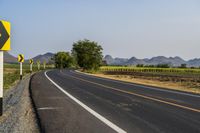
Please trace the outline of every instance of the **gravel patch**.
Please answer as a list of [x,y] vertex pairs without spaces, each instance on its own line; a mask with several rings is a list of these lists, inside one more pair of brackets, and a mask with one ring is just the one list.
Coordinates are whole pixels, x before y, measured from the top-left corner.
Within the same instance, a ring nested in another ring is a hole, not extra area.
[[40,131],[37,122],[36,116],[31,102],[29,90],[29,86],[30,76],[26,76],[23,80],[18,82],[17,85],[6,91],[4,95],[3,108],[4,106],[4,113],[2,117],[0,117],[0,132],[7,133],[39,133]]

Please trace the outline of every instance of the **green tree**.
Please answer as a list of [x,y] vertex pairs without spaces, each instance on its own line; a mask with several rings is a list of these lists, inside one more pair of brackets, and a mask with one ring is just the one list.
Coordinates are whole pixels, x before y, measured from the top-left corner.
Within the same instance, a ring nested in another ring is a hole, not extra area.
[[159,64],[155,67],[162,68],[170,68],[169,64]]
[[136,67],[144,67],[144,65],[142,64],[137,64]]
[[187,64],[181,64],[180,68],[187,68]]
[[72,54],[74,57],[76,61],[77,65],[85,70],[97,70],[102,63],[102,57],[103,59],[102,50],[103,50],[101,46],[97,44],[97,42],[87,40],[87,39],[83,40],[80,40],[74,43],[73,42]]
[[54,55],[54,60],[56,68],[61,68],[59,69],[71,67],[73,64],[73,60],[69,52],[59,52]]

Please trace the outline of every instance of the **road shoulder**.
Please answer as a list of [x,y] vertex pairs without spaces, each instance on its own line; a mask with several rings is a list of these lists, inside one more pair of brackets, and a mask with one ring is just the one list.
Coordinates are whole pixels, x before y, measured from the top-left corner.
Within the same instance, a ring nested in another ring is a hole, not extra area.
[[0,119],[0,131],[3,132],[10,133],[8,132],[17,133],[24,133],[31,132],[38,133],[39,131],[38,125],[37,124],[37,120],[35,116],[34,110],[31,101],[29,91],[29,84],[30,76],[26,76],[23,80],[18,82],[17,84],[5,93],[4,100],[4,113],[2,117]]

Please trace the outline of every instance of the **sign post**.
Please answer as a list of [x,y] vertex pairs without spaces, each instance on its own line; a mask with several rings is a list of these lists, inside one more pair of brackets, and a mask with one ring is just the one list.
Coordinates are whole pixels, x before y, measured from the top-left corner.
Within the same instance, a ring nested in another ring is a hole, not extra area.
[[46,61],[44,59],[43,66],[45,70],[46,68]]
[[1,117],[3,113],[3,51],[0,51],[0,109],[1,107],[0,112]]
[[9,22],[5,21],[0,21],[0,116],[4,115],[3,114],[3,51],[6,51],[10,50],[10,31],[11,27]]
[[40,70],[40,61],[38,60],[37,62],[38,70]]
[[20,79],[21,81],[23,76],[22,69],[22,64],[24,61],[24,55],[23,54],[19,54],[18,57],[18,61],[20,64]]
[[20,62],[20,79],[21,81],[23,76],[22,73],[22,62]]
[[32,74],[32,71],[33,59],[31,59],[29,60],[30,66],[30,71]]

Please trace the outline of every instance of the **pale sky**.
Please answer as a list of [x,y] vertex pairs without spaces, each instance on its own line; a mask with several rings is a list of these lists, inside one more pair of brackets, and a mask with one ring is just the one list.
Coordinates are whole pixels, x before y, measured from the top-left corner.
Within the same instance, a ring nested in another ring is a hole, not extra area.
[[39,54],[43,54],[47,52],[70,51],[72,47],[73,42],[82,39],[86,38],[90,40],[97,41],[104,48],[103,55],[109,54],[115,57],[130,57],[134,56],[138,58],[149,58],[160,55],[165,56],[179,56],[187,60],[193,58],[200,58],[200,0],[0,0],[0,20],[5,20],[10,21],[12,25],[11,38],[11,53],[15,56],[20,53],[24,54],[26,58],[30,58]]

